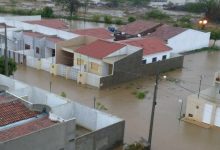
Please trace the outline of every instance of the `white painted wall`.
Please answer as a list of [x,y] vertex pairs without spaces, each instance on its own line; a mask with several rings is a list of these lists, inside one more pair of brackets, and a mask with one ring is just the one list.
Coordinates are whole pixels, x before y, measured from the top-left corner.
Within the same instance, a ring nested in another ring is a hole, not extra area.
[[146,64],[151,63],[152,63],[152,59],[156,57],[157,59],[157,61],[162,60],[162,58],[165,54],[167,57],[166,59],[169,59],[170,57],[170,55],[171,51],[167,51],[169,52],[163,52],[154,54],[148,55],[143,56],[143,60],[146,60]]
[[167,45],[173,49],[172,53],[178,53],[190,51],[202,48],[207,47],[209,46],[210,34],[211,33],[206,33],[199,31],[191,29],[189,29],[180,34],[168,40],[168,44]]

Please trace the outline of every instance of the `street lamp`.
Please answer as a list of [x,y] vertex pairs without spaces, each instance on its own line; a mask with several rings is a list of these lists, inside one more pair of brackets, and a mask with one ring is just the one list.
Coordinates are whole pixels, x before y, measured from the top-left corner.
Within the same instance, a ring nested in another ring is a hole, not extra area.
[[[145,147],[146,150],[151,150],[151,144],[152,138],[153,128],[154,120],[155,108],[157,104],[157,94],[159,81],[160,77],[159,79],[160,71],[160,61],[157,62],[156,78],[154,89],[154,92],[153,101],[151,115],[150,125],[148,138],[147,145]],[[164,79],[165,79],[168,77],[164,75],[163,78]]]
[[199,24],[201,27],[201,29],[205,29],[206,24],[207,26],[208,20],[204,19],[201,20],[199,20]]

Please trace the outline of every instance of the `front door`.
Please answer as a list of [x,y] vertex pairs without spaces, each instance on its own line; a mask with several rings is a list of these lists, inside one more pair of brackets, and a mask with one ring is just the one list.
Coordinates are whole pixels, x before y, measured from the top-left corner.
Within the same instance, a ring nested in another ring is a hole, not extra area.
[[216,110],[215,118],[215,122],[214,125],[218,127],[220,127],[220,108],[219,106]]
[[213,106],[210,104],[205,104],[203,112],[203,121],[202,122],[204,123],[211,124],[211,120],[212,116]]

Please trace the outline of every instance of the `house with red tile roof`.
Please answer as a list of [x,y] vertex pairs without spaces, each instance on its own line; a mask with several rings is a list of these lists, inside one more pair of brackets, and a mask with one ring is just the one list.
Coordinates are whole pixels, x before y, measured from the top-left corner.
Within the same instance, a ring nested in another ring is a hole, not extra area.
[[209,32],[204,32],[192,29],[188,29],[179,27],[176,27],[168,25],[165,24],[157,28],[156,31],[148,35],[148,36],[152,37],[156,37],[161,39],[168,43],[166,44],[173,49],[173,53],[179,53],[186,52],[207,47],[209,46],[210,34]]
[[63,30],[67,30],[69,28],[67,23],[66,23],[63,21],[59,19],[40,19],[42,20],[29,21],[25,21],[25,23],[27,23],[35,25],[39,25],[51,28]]
[[152,37],[148,37],[146,38],[138,38],[130,39],[123,41],[119,41],[122,43],[123,43],[143,48],[143,63],[145,64],[154,62],[162,60],[165,60],[170,58],[170,53],[172,52],[172,48],[168,47],[164,41],[158,38]]
[[[5,86],[8,88],[1,89],[0,98],[0,150],[56,150],[65,149],[78,150],[78,146],[82,149],[89,149],[94,146],[95,150],[104,144],[98,139],[94,139],[94,136],[112,140],[104,143],[105,147],[109,149],[115,148],[116,145],[123,144],[125,121],[117,117],[93,109],[70,100],[64,98],[47,91],[28,85],[8,77],[0,75],[0,84]],[[117,127],[117,136],[115,136],[115,127]],[[88,145],[88,141],[92,141]],[[26,97],[24,99],[20,97]]]
[[109,41],[99,39],[87,45],[78,48],[74,53],[74,67],[79,68],[80,72],[77,81],[80,83],[84,84],[89,83],[87,84],[93,85],[93,84],[99,87],[100,79],[102,77],[113,75],[114,71],[115,64],[119,61],[126,58],[136,52],[142,50],[142,48],[135,47],[126,45],[126,44]]
[[103,28],[92,28],[88,29],[78,29],[70,31],[72,32],[79,35],[85,35],[95,37],[100,39],[111,40],[114,38],[114,37],[111,32],[110,33],[107,29]]
[[117,29],[118,31],[118,33],[115,33],[115,40],[124,40],[129,38],[145,36],[149,34],[150,33],[154,32],[156,29],[157,28],[161,26],[163,24],[151,21],[139,20],[137,20],[137,21],[130,23],[126,25],[122,26]]

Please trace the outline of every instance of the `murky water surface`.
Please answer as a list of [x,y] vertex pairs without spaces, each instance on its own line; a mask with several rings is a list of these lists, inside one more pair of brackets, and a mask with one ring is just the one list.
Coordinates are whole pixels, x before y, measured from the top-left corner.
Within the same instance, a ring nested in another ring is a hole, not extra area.
[[[154,150],[220,150],[220,129],[204,129],[197,126],[178,121],[180,110],[180,106],[179,99],[183,99],[185,110],[186,97],[193,92],[198,91],[200,75],[204,75],[202,83],[202,90],[213,85],[213,76],[216,71],[220,70],[220,52],[200,52],[202,53],[191,54],[186,56],[184,62],[184,69],[173,71],[166,74],[169,80],[161,80],[160,82],[158,94],[158,100],[155,117],[152,148]],[[149,125],[152,102],[154,81],[154,77],[147,77],[127,83],[103,90],[99,90],[86,86],[77,85],[75,81],[67,80],[61,77],[54,77],[49,75],[49,73],[19,66],[14,78],[23,81],[27,83],[44,89],[49,90],[49,81],[52,80],[52,92],[59,94],[64,91],[70,99],[77,101],[88,106],[93,107],[93,97],[95,96],[99,102],[103,104],[108,108],[108,112],[118,116],[126,120],[125,142],[129,143],[137,140],[141,137],[147,138]],[[138,91],[143,91],[148,93],[144,100],[138,100],[133,93]]]

